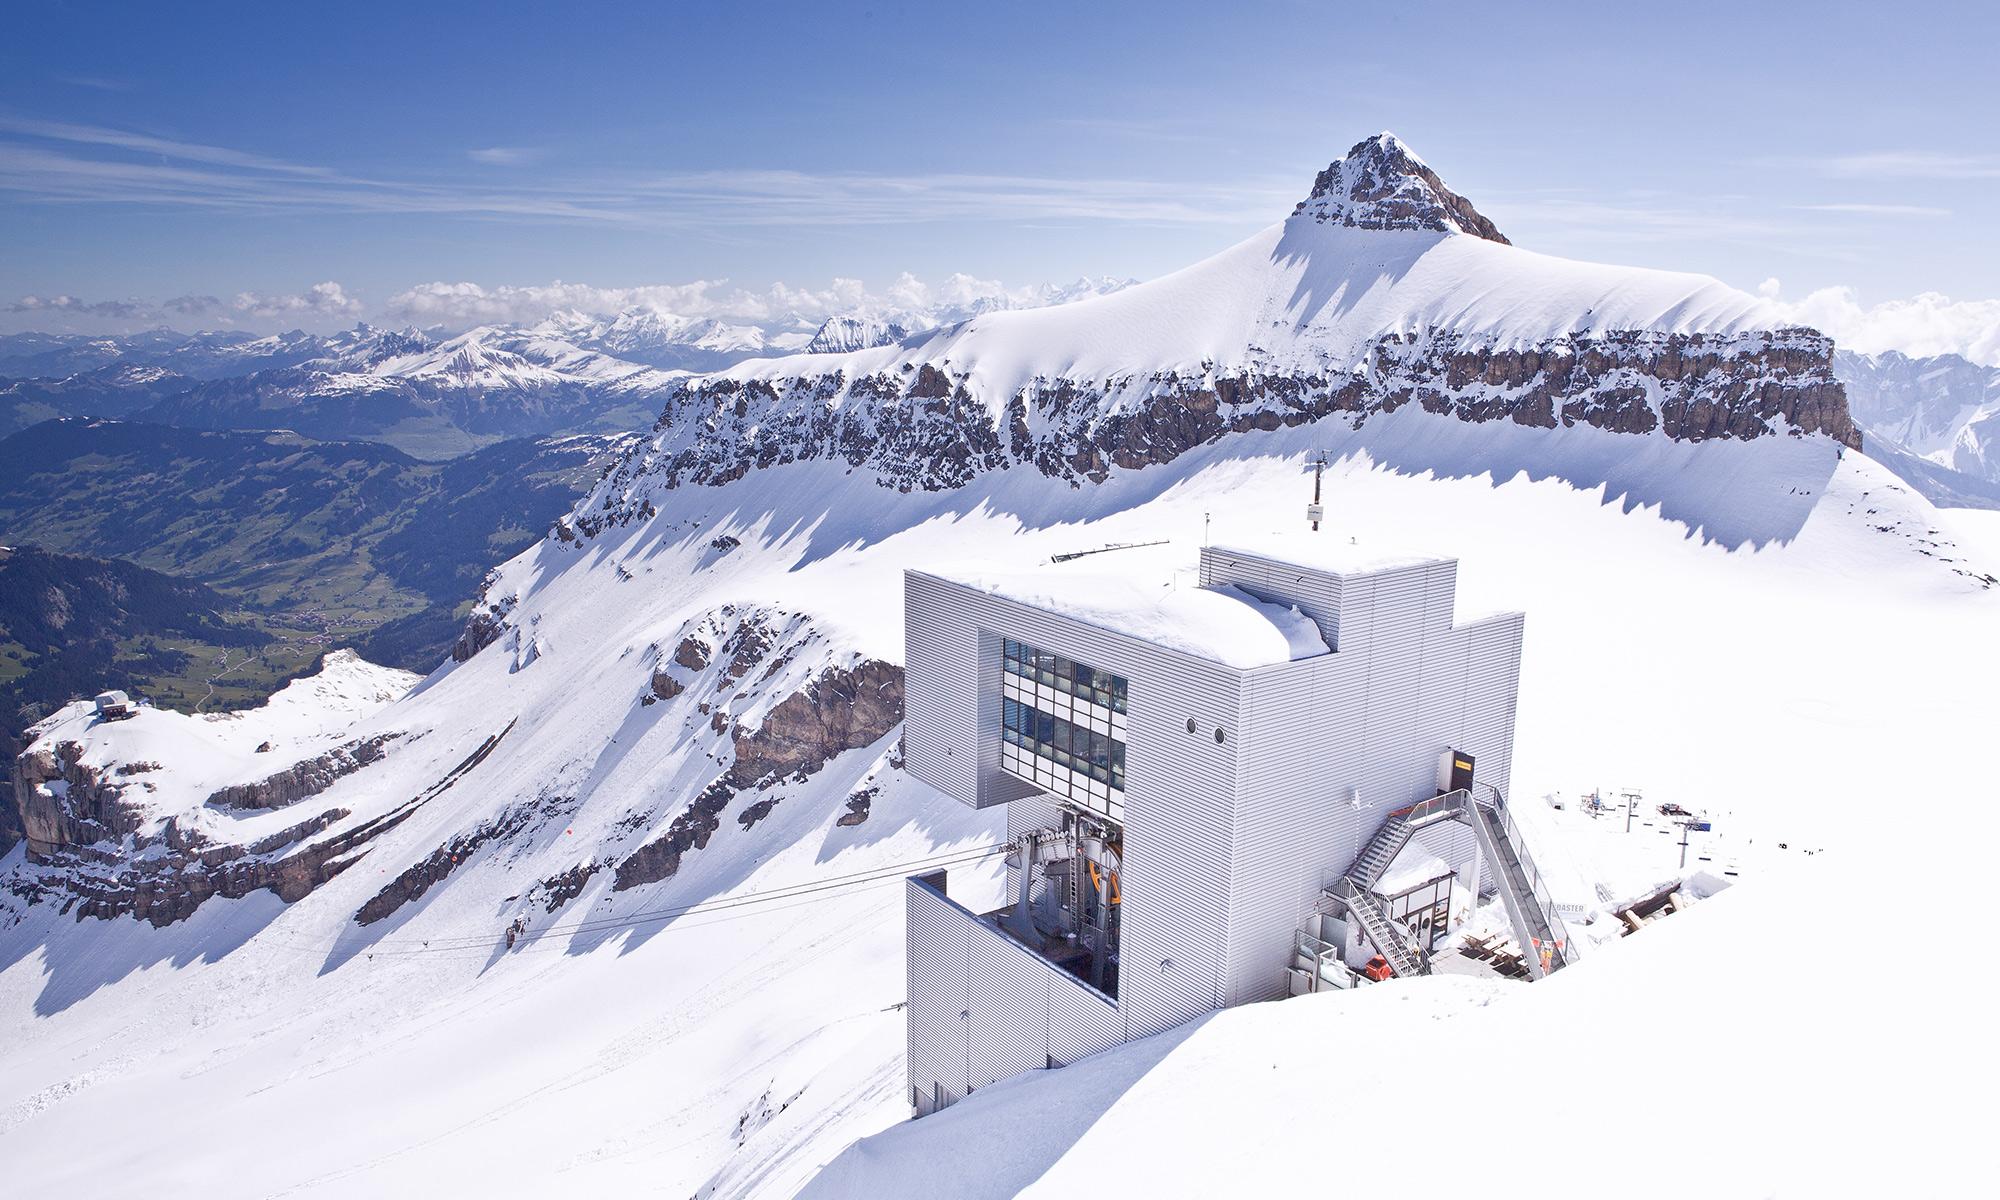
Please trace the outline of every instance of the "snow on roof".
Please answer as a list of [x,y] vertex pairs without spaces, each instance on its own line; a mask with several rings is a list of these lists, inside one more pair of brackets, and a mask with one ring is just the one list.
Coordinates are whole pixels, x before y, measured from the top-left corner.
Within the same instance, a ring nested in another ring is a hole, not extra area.
[[1030,575],[946,575],[967,587],[1063,615],[1096,626],[1240,669],[1299,660],[1330,652],[1316,625],[1295,608],[1260,601],[1233,587],[1203,588],[1173,579],[1164,584],[1126,576],[1074,573],[1058,566]]
[[1452,868],[1440,858],[1412,839],[1402,850],[1374,886],[1372,890],[1380,896],[1391,897],[1432,882],[1453,873]]
[[1387,552],[1375,546],[1364,546],[1333,536],[1303,531],[1251,535],[1213,546],[1212,551],[1226,555],[1232,553],[1277,560],[1346,577],[1360,576],[1408,567],[1453,561],[1441,556]]

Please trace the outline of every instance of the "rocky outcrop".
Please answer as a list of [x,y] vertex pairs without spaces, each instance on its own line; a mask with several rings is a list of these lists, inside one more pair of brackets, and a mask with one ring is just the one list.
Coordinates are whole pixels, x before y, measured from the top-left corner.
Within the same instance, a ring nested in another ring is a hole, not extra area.
[[689,670],[698,671],[705,669],[710,661],[711,651],[708,645],[691,636],[687,636],[677,646],[673,659],[674,663]]
[[669,826],[663,835],[645,844],[617,866],[614,873],[613,891],[620,891],[669,878],[679,870],[683,854],[704,847],[720,825],[719,816],[736,793],[726,780],[719,779],[706,788]]
[[880,791],[879,787],[870,786],[851,794],[845,802],[846,811],[834,823],[839,827],[854,827],[866,822],[870,814],[873,801]]
[[603,864],[593,861],[575,866],[539,882],[538,889],[546,912],[553,913],[576,897],[601,868]]
[[74,741],[35,746],[16,759],[12,780],[17,801],[29,823],[29,867],[7,878],[6,887],[30,903],[54,904],[81,917],[112,918],[130,914],[160,927],[187,918],[211,897],[238,898],[266,889],[287,902],[298,901],[351,866],[374,840],[400,824],[482,762],[513,727],[510,722],[420,794],[372,818],[350,823],[351,811],[334,807],[248,843],[214,837],[203,817],[184,825],[179,817],[151,820],[142,797],[156,764],[142,761],[101,771],[81,761],[82,747]]
[[[734,726],[734,762],[657,836],[643,845],[615,867],[613,889],[618,892],[673,877],[687,853],[703,848],[720,827],[722,813],[745,790],[767,791],[736,815],[745,831],[770,815],[784,797],[778,785],[806,780],[839,753],[878,742],[902,720],[904,699],[902,667],[877,660],[864,660],[843,666],[830,666],[771,708],[755,730]],[[759,684],[769,680],[817,635],[794,620],[781,626],[762,613],[741,614],[723,641],[719,688],[734,686],[762,662],[768,667],[756,677]],[[732,727],[726,710],[717,706],[710,713],[710,728],[719,733]],[[850,796],[849,811],[839,823],[853,825],[856,810],[866,819],[867,798],[857,807]],[[709,662],[705,649],[699,661]]]
[[1507,245],[1508,239],[1464,197],[1450,190],[1436,173],[1407,149],[1395,136],[1386,132],[1361,141],[1317,176],[1311,192],[1294,210],[1294,215],[1308,216],[1319,222],[1371,230],[1462,232]]
[[322,792],[338,780],[380,759],[388,743],[404,735],[399,732],[388,732],[365,739],[354,740],[299,763],[255,783],[225,787],[210,795],[205,803],[214,807],[232,809],[272,809],[285,807]]
[[138,800],[125,799],[126,784],[107,778],[80,760],[84,748],[77,742],[64,741],[52,747],[35,746],[15,758],[10,780],[30,861],[45,861],[66,848],[117,840],[138,830],[146,809]]
[[142,833],[143,805],[122,795],[128,786],[79,761],[79,745],[67,741],[52,748],[36,748],[16,759],[13,783],[28,832],[28,856],[35,869],[10,876],[8,888],[31,903],[53,903],[81,917],[111,918],[128,914],[161,927],[186,918],[211,897],[241,898],[259,890],[270,890],[287,902],[299,900],[352,864],[354,852],[407,817],[407,807],[324,838],[320,836],[351,814],[336,807],[250,843],[219,842],[170,818],[157,830]]
[[533,822],[537,814],[533,805],[511,807],[494,819],[453,837],[415,864],[401,872],[356,912],[355,921],[364,927],[391,915],[405,904],[420,897],[484,845],[510,838]]
[[735,741],[736,758],[727,779],[739,788],[785,778],[802,779],[819,770],[829,759],[843,751],[874,744],[903,719],[904,675],[901,666],[870,659],[851,668],[828,667],[811,683],[776,706],[754,733],[740,734]]
[[469,617],[466,627],[452,647],[451,657],[454,662],[465,662],[498,639],[504,631],[506,618],[515,606],[516,597],[508,596],[495,598],[491,594],[494,577],[490,572],[481,588],[486,601],[476,608]]
[[1026,464],[1052,479],[1073,484],[1103,481],[1112,470],[1157,466],[1232,433],[1287,428],[1341,415],[1358,424],[1409,405],[1474,424],[1496,422],[1546,429],[1577,426],[1691,442],[1821,434],[1854,449],[1861,441],[1831,368],[1832,340],[1806,329],[1730,334],[1616,331],[1568,336],[1529,346],[1495,346],[1449,331],[1381,336],[1354,370],[1307,369],[1279,364],[1095,379],[1037,378],[1006,400],[997,417],[940,367],[849,379],[838,371],[768,380],[694,379],[671,395],[654,443],[622,461],[602,482],[598,501],[567,518],[575,535],[588,536],[651,514],[653,489],[729,482],[759,468],[827,458],[871,469],[879,485],[904,491],[956,489],[985,472]]

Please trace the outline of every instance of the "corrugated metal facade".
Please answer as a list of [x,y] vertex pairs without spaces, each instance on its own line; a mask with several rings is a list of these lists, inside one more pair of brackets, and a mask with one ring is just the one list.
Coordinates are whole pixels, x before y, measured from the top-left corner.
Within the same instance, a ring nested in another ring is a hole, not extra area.
[[1118,1007],[1068,975],[1056,969],[920,879],[906,883],[909,911],[908,1058],[910,1101],[920,1115],[955,1102],[979,1087],[1050,1065],[1063,1065],[1129,1040]]
[[[934,1087],[945,1104],[992,1079],[1165,1030],[1220,1007],[1283,995],[1292,934],[1311,911],[1322,886],[1346,868],[1389,811],[1433,793],[1438,756],[1449,746],[1476,754],[1480,779],[1507,789],[1523,618],[1515,613],[1454,629],[1455,562],[1435,560],[1345,577],[1233,551],[1203,552],[1203,583],[1234,584],[1264,599],[1294,604],[1320,624],[1335,654],[1242,671],[914,571],[906,575],[907,759],[912,773],[970,805],[1020,800],[1026,787],[998,770],[1000,642],[1010,636],[1129,680],[1120,993],[1115,1006],[946,900],[955,917],[943,922],[927,907],[920,937],[916,885],[912,890],[910,1061],[913,1095]],[[1052,826],[1061,811],[1039,800],[1023,800],[1008,813],[1010,834]],[[1031,1016],[991,1011],[992,989],[1008,991]],[[955,1027],[936,1014],[971,1014]],[[995,945],[1014,957],[984,960]],[[1073,992],[1091,1004],[1058,1003]]]

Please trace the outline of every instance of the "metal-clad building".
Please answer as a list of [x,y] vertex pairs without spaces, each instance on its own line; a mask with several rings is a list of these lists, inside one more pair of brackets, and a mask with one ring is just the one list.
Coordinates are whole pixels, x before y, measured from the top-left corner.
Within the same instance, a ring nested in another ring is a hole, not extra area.
[[[1508,788],[1523,618],[1514,613],[1454,626],[1455,561],[1306,564],[1214,546],[1201,551],[1200,588],[1152,600],[1115,589],[1110,601],[1067,568],[1051,569],[1028,586],[906,572],[906,759],[910,772],[969,806],[1010,805],[1009,905],[978,915],[953,902],[940,875],[909,882],[909,1080],[914,1108],[925,1114],[987,1084],[1037,1067],[1056,1066],[1227,1006],[1285,995],[1294,931],[1314,916],[1323,889],[1350,866],[1387,814],[1435,794],[1440,753],[1475,755],[1482,782]],[[1441,854],[1456,867],[1470,854],[1470,839],[1443,837]]]

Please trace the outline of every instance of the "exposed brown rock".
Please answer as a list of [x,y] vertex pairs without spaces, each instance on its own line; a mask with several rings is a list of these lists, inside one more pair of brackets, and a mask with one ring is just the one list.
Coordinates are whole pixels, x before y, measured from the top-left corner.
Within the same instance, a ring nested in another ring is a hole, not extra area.
[[709,664],[712,652],[706,644],[690,636],[684,638],[677,647],[673,657],[674,663],[689,670],[698,671],[705,669]]
[[[776,706],[758,730],[735,733],[735,763],[672,822],[664,834],[641,847],[615,868],[615,892],[668,878],[677,872],[686,853],[704,847],[720,825],[720,815],[741,791],[755,787],[767,788],[784,779],[805,779],[842,751],[872,744],[893,729],[903,718],[903,668],[874,659],[850,668],[828,667],[817,679]],[[780,798],[774,794],[751,803],[737,818],[746,830],[773,811]],[[865,818],[866,802],[860,806],[861,817],[849,821],[857,809],[850,796],[849,812],[840,823],[852,825]],[[717,709],[714,721],[725,724],[726,714]]]
[[601,868],[603,864],[594,861],[578,865],[540,882],[545,912],[553,913],[576,897]]
[[613,890],[620,891],[666,879],[677,873],[684,853],[706,846],[709,838],[719,826],[719,816],[736,793],[724,779],[717,779],[694,800],[686,811],[676,817],[662,836],[642,846],[615,868]]
[[403,736],[402,732],[387,732],[364,740],[355,740],[298,763],[258,782],[224,787],[211,794],[204,803],[214,807],[242,809],[271,809],[285,807],[324,791],[338,780],[380,759],[388,743]]
[[828,667],[817,679],[773,708],[758,731],[737,736],[730,781],[740,788],[787,777],[803,778],[813,773],[839,752],[873,744],[903,720],[904,676],[901,666],[869,659],[850,669]]

